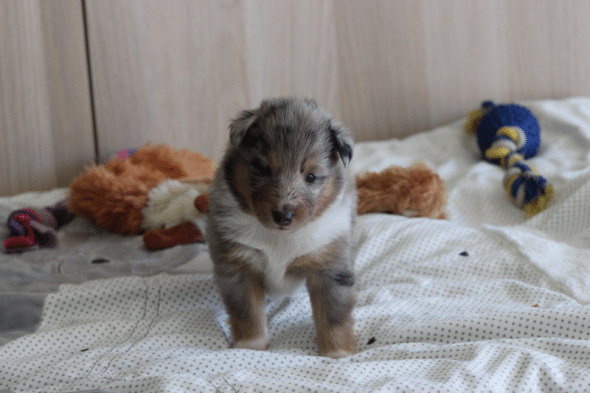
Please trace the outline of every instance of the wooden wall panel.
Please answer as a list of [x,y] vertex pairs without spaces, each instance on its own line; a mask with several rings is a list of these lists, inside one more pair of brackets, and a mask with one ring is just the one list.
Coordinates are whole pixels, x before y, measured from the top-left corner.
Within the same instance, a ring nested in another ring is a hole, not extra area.
[[[590,95],[590,2],[583,0],[438,0],[189,0],[74,0],[68,1],[0,0],[0,195],[67,185],[99,152],[100,160],[106,160],[119,149],[136,147],[148,141],[201,151],[219,161],[227,139],[229,120],[241,109],[256,106],[265,97],[283,95],[310,95],[345,123],[359,141],[400,137],[441,125],[464,116],[483,100],[510,101]],[[96,130],[93,126],[89,83],[93,87]]]
[[92,127],[81,2],[44,2],[40,0],[0,0],[0,195],[10,195],[29,190],[43,190],[58,186],[66,186],[74,175],[82,171],[84,166],[94,161],[94,145]]
[[506,2],[506,11],[508,26],[519,26],[514,34],[510,34],[507,40],[507,56],[512,59],[510,73],[505,76],[509,81],[509,95],[518,99],[524,99],[544,97],[564,97],[572,95],[590,95],[590,25],[587,20],[590,15],[590,2],[582,0],[565,0],[561,1],[541,0],[525,0],[521,1]]
[[465,115],[486,99],[505,101],[551,98],[590,94],[590,29],[585,21],[590,5],[586,0],[525,0],[516,2],[509,0],[399,0],[322,0],[237,0],[185,2],[181,1],[134,0],[130,1],[88,1],[89,34],[101,157],[106,158],[118,149],[137,146],[146,141],[164,142],[201,151],[219,160],[225,144],[229,119],[241,108],[255,106],[263,97],[296,94],[312,96],[350,127],[359,141],[401,137],[447,123]]
[[422,112],[428,117],[430,127],[447,123],[467,114],[470,110],[478,107],[482,101],[487,99],[508,100],[509,81],[506,77],[516,60],[507,56],[507,38],[513,34],[507,25],[503,1],[479,1],[451,0],[444,2],[423,2],[424,17],[426,30],[424,47],[427,61],[427,89],[429,93],[429,99]]
[[101,159],[105,160],[119,149],[138,147],[147,142],[166,143],[179,148],[190,148],[218,158],[226,141],[228,119],[246,104],[246,76],[244,58],[244,43],[241,19],[241,3],[233,1],[114,1],[87,1],[88,28],[97,121],[98,145]]
[[429,119],[423,108],[427,108],[429,96],[426,53],[424,49],[425,31],[423,14],[424,8],[420,1],[395,1],[381,0],[362,3],[356,0],[334,1],[338,51],[338,98],[340,102],[343,123],[353,130],[356,140],[381,139],[405,135],[408,131],[423,130],[429,126]]
[[331,2],[301,1],[201,1],[197,2],[148,0],[144,1],[91,1],[87,3],[90,50],[96,106],[98,139],[101,159],[105,159],[118,149],[138,146],[148,141],[156,143],[165,142],[179,148],[187,147],[220,159],[228,137],[228,123],[239,110],[257,105],[261,99],[270,96],[297,94],[315,97],[329,109],[338,110],[335,36]]
[[243,27],[245,39],[243,51],[246,70],[248,106],[256,106],[263,98],[286,95],[304,95],[314,98],[335,115],[340,115],[340,102],[337,77],[339,67],[337,53],[334,7],[332,1],[303,0],[263,1],[249,0],[243,2]]
[[554,1],[550,0],[496,1],[449,0],[442,2],[427,2],[424,8],[427,31],[425,47],[428,63],[428,88],[430,98],[427,109],[431,127],[443,124],[465,115],[468,110],[483,100],[509,101],[554,98],[590,94],[590,25],[585,21],[590,12],[590,3],[583,0]]

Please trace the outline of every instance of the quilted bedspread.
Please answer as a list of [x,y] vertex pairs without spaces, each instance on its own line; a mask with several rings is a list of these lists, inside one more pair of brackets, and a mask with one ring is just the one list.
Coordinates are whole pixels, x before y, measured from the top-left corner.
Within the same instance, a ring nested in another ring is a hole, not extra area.
[[[381,214],[360,215],[355,239],[358,251],[355,263],[358,297],[354,312],[357,353],[340,361],[318,357],[309,298],[303,286],[290,297],[266,300],[271,346],[266,352],[230,348],[226,315],[212,279],[207,252],[189,245],[149,254],[137,244],[140,238],[126,238],[127,245],[107,258],[126,267],[117,274],[88,273],[89,261],[108,251],[109,243],[121,247],[121,238],[90,229],[90,223],[75,222],[64,228],[62,237],[74,236],[76,225],[92,232],[81,241],[63,245],[65,254],[55,250],[32,262],[3,255],[1,283],[5,296],[37,296],[40,323],[0,345],[0,390],[44,392],[103,391],[132,392],[300,392],[481,391],[584,392],[590,384],[590,98],[572,98],[568,100],[524,102],[537,117],[542,129],[543,146],[538,156],[528,161],[556,188],[548,209],[529,219],[507,199],[502,186],[503,169],[482,160],[472,136],[463,134],[463,120],[404,139],[357,144],[351,165],[356,173],[423,161],[443,178],[449,196],[446,221]],[[9,208],[38,201],[30,196],[0,199]],[[54,266],[70,267],[78,274],[64,280]],[[11,271],[5,266],[12,261],[21,271]],[[30,291],[26,292],[16,282],[28,283]],[[38,278],[26,281],[29,270]],[[4,303],[5,312],[17,312]],[[43,281],[44,272],[55,278]],[[39,290],[36,282],[46,282]]]

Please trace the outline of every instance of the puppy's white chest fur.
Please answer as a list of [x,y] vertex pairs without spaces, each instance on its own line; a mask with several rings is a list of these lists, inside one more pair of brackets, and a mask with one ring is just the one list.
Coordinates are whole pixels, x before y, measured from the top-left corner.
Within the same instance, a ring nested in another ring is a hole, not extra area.
[[289,294],[301,283],[302,279],[296,279],[285,276],[286,269],[294,259],[312,253],[317,252],[337,238],[351,230],[351,216],[354,199],[343,190],[333,203],[324,211],[322,215],[306,225],[293,232],[285,233],[278,230],[271,230],[263,226],[255,217],[241,212],[232,217],[232,222],[227,224],[232,226],[232,240],[247,246],[242,252],[244,257],[251,261],[252,265],[264,274],[269,295]]

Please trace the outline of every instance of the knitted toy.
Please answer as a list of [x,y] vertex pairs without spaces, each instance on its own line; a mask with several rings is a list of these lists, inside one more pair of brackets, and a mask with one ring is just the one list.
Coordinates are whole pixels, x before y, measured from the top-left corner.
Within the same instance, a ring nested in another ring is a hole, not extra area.
[[10,231],[10,235],[3,243],[6,253],[18,253],[31,250],[35,250],[44,247],[57,247],[58,243],[58,239],[56,230],[71,221],[74,216],[67,208],[67,201],[63,201],[54,206],[41,209],[35,208],[26,208],[14,211],[8,216],[7,225]]
[[465,128],[468,133],[476,133],[479,147],[486,160],[492,163],[500,165],[507,170],[503,182],[504,188],[510,200],[517,206],[525,211],[526,215],[530,217],[545,209],[554,191],[552,186],[528,164],[524,160],[536,155],[540,146],[540,128],[534,115],[525,107],[515,104],[505,104],[497,105],[490,101],[486,101],[482,105],[481,109],[472,111],[469,115]]
[[369,172],[356,178],[356,182],[358,193],[358,213],[363,214],[373,212],[379,212],[397,214],[412,217],[445,218],[446,195],[443,181],[429,167],[422,163],[418,163],[406,168],[392,166],[379,173]]
[[[144,222],[143,209],[147,207],[150,191],[166,180],[172,179],[206,183],[211,181],[215,168],[213,161],[203,155],[186,150],[178,150],[166,145],[152,145],[146,144],[129,157],[122,159],[115,157],[104,165],[92,167],[73,181],[70,186],[69,208],[75,214],[92,219],[100,226],[110,231],[127,235],[138,234],[147,229],[156,229],[165,224],[166,219],[152,217],[148,226]],[[179,214],[175,219],[182,218],[183,214]],[[193,200],[197,195],[193,193]],[[192,205],[192,200],[187,203]],[[159,209],[156,205],[155,212]]]

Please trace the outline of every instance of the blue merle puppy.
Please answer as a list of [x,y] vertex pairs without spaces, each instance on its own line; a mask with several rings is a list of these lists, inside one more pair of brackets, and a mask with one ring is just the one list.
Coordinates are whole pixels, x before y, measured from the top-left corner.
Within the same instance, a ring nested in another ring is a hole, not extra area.
[[352,236],[356,211],[356,193],[353,178],[348,167],[353,151],[353,142],[349,132],[311,99],[289,97],[264,100],[257,109],[243,111],[230,125],[230,143],[211,186],[207,238],[214,267],[215,280],[230,318],[234,347],[264,350],[270,345],[265,312],[265,294],[274,295],[289,294],[305,280],[310,296],[320,355],[339,359],[355,352],[352,312],[355,301],[354,288]]

